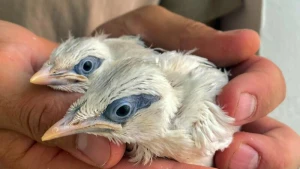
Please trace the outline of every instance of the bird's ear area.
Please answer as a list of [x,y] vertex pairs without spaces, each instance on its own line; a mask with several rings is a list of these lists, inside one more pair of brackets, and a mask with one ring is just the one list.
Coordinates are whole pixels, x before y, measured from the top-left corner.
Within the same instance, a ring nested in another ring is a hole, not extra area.
[[138,101],[138,109],[147,108],[150,106],[151,106],[151,104],[160,100],[161,98],[161,97],[157,95],[143,94],[142,94],[137,96],[139,97],[135,99],[139,100]]

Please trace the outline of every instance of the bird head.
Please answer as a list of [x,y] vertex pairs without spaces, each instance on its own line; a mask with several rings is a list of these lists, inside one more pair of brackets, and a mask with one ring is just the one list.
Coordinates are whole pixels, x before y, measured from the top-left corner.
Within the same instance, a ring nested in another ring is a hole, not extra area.
[[43,136],[42,140],[49,140],[73,134],[82,133],[88,133],[106,137],[111,140],[124,143],[132,143],[146,141],[162,135],[166,132],[170,126],[170,121],[177,110],[179,103],[176,93],[161,71],[155,63],[137,58],[127,58],[113,62],[111,67],[104,71],[91,81],[91,85],[85,94],[74,103],[73,103],[64,117],[50,128]]
[[107,37],[104,35],[100,35],[96,37],[89,37],[73,38],[71,37],[56,48],[52,53],[48,61],[44,63],[41,69],[31,77],[30,82],[36,84],[43,85],[47,85],[55,89],[64,91],[84,93],[87,89],[89,84],[89,77],[93,74],[96,69],[101,69],[104,62],[107,63],[111,60],[111,54],[109,48],[102,41]]

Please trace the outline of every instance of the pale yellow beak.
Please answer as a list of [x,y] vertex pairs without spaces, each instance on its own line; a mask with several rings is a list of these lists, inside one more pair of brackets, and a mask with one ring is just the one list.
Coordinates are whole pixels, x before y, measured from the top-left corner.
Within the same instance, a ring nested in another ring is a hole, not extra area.
[[70,124],[71,119],[70,115],[66,115],[65,117],[56,123],[45,132],[41,139],[44,141],[50,140],[62,137],[80,133],[100,133],[106,130],[115,130],[113,131],[121,130],[122,128],[120,124],[114,124],[99,120],[91,119],[84,120],[75,124]]
[[65,85],[70,83],[70,81],[75,81],[84,82],[89,80],[85,77],[85,76],[77,74],[73,72],[67,71],[60,71],[55,73],[51,73],[50,70],[51,70],[51,66],[49,66],[43,68],[37,72],[31,77],[30,82],[34,84],[41,85]]

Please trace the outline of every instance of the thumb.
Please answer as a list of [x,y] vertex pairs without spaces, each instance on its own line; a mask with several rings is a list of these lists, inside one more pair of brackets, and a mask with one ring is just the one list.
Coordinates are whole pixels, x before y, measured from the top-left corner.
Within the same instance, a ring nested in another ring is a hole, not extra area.
[[[78,169],[94,169],[99,168],[99,164],[97,167],[95,164],[90,165],[91,162],[88,163],[80,158],[79,159],[71,155],[71,153],[64,151],[57,147],[52,147],[43,145],[34,141],[27,137],[19,133],[13,131],[5,130],[0,130],[0,140],[1,144],[0,155],[0,168],[22,169],[27,168],[33,169],[50,168]],[[101,165],[101,167],[107,168],[113,165],[113,161],[109,160],[105,165]],[[117,159],[112,157],[112,158]]]
[[60,147],[79,159],[89,164],[97,167],[106,168],[110,168],[115,165],[122,159],[125,149],[125,145],[117,145],[113,143],[108,141],[106,138],[93,135],[83,134],[77,134],[79,135],[68,137],[62,139],[50,142],[50,144],[53,144]]

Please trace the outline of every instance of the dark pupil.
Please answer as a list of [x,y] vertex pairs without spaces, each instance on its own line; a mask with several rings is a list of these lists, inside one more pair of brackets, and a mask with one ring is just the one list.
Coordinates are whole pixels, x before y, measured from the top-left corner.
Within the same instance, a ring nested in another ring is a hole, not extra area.
[[116,114],[121,117],[127,116],[130,112],[130,107],[128,105],[124,105],[122,106],[117,110]]
[[86,61],[83,66],[83,69],[86,71],[90,71],[92,68],[92,62],[90,61]]

